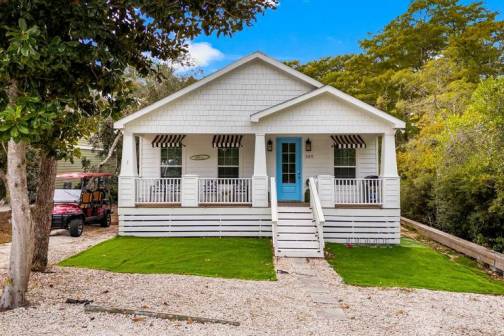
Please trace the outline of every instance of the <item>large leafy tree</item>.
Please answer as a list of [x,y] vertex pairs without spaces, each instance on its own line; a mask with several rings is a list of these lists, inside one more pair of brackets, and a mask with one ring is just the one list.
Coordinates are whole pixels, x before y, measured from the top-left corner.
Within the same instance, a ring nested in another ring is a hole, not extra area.
[[[496,82],[493,78],[504,74],[504,22],[497,19],[497,13],[486,10],[481,2],[467,3],[457,0],[414,0],[407,11],[387,24],[382,31],[360,42],[363,53],[331,57],[303,64],[292,62],[295,67],[327,84],[332,85],[406,121],[407,131],[398,135],[399,148],[398,163],[402,178],[401,191],[403,212],[407,215],[461,236],[503,250],[502,230],[495,229],[504,222],[502,207],[502,170],[498,170],[504,163],[498,149],[503,147],[496,140],[496,128],[489,127],[499,121],[498,110],[500,80]],[[487,111],[484,119],[482,111]]]
[[[89,133],[93,117],[105,113],[112,115],[118,113],[128,102],[129,84],[124,75],[125,68],[131,67],[144,76],[152,71],[155,60],[184,61],[188,41],[202,33],[231,34],[252,23],[257,15],[276,5],[274,0],[249,0],[235,1],[219,0],[137,1],[119,0],[107,1],[93,0],[83,1],[53,0],[0,0],[0,139],[8,144],[7,184],[11,201],[13,232],[9,273],[0,302],[0,308],[11,308],[24,304],[33,252],[33,225],[47,225],[47,221],[34,223],[29,209],[26,173],[26,146],[37,146],[43,153],[41,167],[50,171],[41,174],[41,178],[46,179],[38,189],[49,189],[54,180],[54,160],[71,154],[78,138]],[[39,219],[48,218],[50,206],[42,200],[35,205],[41,209]]]
[[482,78],[502,74],[504,67],[503,59],[504,22],[496,19],[497,13],[486,10],[481,3],[463,4],[458,0],[414,0],[410,5],[407,11],[387,24],[382,31],[361,42],[362,54],[338,56],[298,65],[298,69],[309,74],[315,74],[316,78],[327,84],[332,85],[390,113],[406,120],[408,124],[408,133],[414,135],[419,129],[414,123],[421,116],[411,115],[412,111],[404,106],[414,99],[422,99],[432,94],[429,90],[416,90],[416,87],[408,86],[410,79],[420,72],[430,63],[444,58],[457,66],[455,76],[462,80],[476,84]]

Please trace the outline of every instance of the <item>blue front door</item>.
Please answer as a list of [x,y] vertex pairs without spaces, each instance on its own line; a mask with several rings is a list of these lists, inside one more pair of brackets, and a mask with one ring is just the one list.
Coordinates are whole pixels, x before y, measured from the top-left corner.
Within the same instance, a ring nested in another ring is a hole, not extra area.
[[279,201],[302,201],[302,177],[301,154],[301,138],[295,137],[282,137],[277,139],[276,168],[277,192]]

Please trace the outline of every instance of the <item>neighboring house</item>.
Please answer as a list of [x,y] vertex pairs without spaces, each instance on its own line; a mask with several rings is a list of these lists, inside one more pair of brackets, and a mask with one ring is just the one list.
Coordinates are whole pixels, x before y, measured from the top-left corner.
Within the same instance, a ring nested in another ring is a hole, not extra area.
[[[82,159],[86,158],[85,159],[89,161],[89,166],[92,168],[96,167],[104,160],[104,156],[101,155],[104,149],[97,147],[99,148],[94,148],[92,144],[90,144],[88,140],[84,139],[80,139],[77,146],[81,153],[81,158],[75,158],[73,163],[69,160],[59,160],[57,163],[57,174],[67,173],[72,172],[80,172],[84,171],[82,164]],[[100,170],[103,172],[115,173],[117,166],[117,159],[115,153]],[[64,182],[57,180],[57,186],[61,188]]]
[[332,87],[323,84],[261,53],[254,53],[195,83],[115,123],[115,127],[124,133],[119,192],[120,235],[167,237],[208,236],[273,236],[275,255],[323,257],[324,241],[349,243],[398,244],[400,236],[399,178],[396,165],[395,132],[405,126],[404,122]]

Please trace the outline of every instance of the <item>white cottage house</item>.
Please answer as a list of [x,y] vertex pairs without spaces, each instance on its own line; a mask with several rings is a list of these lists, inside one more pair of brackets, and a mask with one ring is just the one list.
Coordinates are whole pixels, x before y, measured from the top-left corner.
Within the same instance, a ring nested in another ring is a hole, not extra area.
[[388,244],[399,244],[400,226],[399,178],[396,165],[395,132],[405,126],[404,122],[332,87],[323,84],[259,52],[245,57],[215,73],[115,123],[115,128],[122,130],[124,136],[119,184],[119,235],[165,237],[212,236],[272,236],[275,254],[281,256],[323,257],[324,242]]

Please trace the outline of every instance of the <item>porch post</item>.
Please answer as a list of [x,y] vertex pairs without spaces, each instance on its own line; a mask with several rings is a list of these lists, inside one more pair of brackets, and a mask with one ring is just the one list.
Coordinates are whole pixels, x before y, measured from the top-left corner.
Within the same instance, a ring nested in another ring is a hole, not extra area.
[[124,130],[123,133],[123,142],[121,166],[121,170],[119,178],[118,193],[118,207],[135,207],[136,185],[136,178],[138,175],[137,169],[136,148],[135,136],[131,132]]
[[382,152],[381,169],[381,173],[382,177],[398,177],[397,164],[396,158],[395,137],[395,132],[388,134],[384,134],[382,138]]
[[317,178],[317,187],[320,201],[323,208],[334,208],[335,204],[335,199],[334,194],[335,190],[334,183],[334,177],[330,175],[319,175]]
[[393,132],[383,134],[382,141],[381,166],[381,175],[383,186],[383,208],[389,208],[400,209],[400,179],[398,175],[397,166],[395,142],[395,131]]
[[199,203],[199,179],[198,175],[183,175],[181,185],[181,207],[198,207]]
[[266,163],[266,157],[265,134],[256,134],[255,137],[254,168],[254,171],[252,179],[252,207],[268,207],[268,181]]

